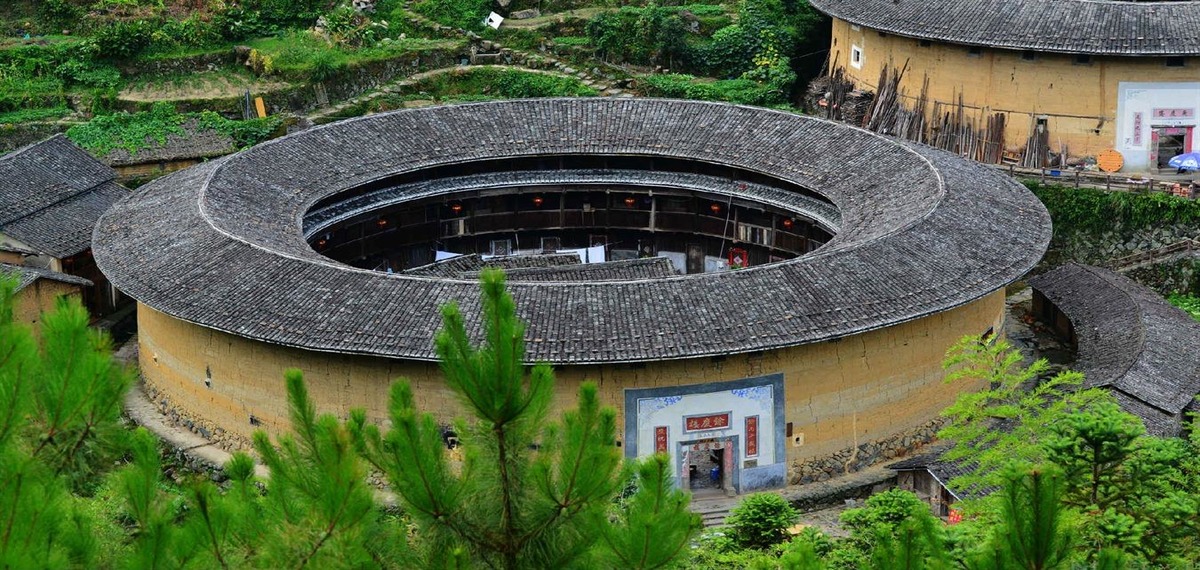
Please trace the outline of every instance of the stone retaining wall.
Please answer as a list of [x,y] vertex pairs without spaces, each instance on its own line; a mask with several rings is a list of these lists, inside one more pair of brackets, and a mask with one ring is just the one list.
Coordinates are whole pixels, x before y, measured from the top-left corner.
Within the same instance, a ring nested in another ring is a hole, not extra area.
[[794,485],[825,481],[840,475],[857,472],[880,462],[893,460],[911,454],[918,448],[934,440],[937,432],[944,423],[944,419],[938,418],[921,426],[901,432],[883,439],[865,442],[855,447],[849,447],[827,456],[803,460],[792,461],[789,484]]

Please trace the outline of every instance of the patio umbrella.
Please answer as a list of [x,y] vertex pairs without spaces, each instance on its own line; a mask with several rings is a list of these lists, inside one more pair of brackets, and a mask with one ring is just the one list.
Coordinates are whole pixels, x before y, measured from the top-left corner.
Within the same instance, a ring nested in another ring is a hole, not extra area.
[[1179,169],[1195,171],[1200,170],[1200,152],[1191,152],[1172,157],[1168,162],[1168,166]]

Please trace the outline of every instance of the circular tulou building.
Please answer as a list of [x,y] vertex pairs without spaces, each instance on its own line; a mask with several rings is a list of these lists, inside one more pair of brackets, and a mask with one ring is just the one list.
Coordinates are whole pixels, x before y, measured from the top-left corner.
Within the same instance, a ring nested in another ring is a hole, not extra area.
[[645,99],[547,99],[446,106],[372,116],[305,131],[157,180],[110,210],[95,229],[95,256],[108,278],[138,303],[141,372],[156,400],[198,430],[236,440],[259,428],[288,429],[283,369],[301,367],[319,409],[340,414],[363,407],[373,421],[385,421],[388,385],[398,377],[410,378],[420,407],[447,423],[463,411],[440,377],[432,340],[440,325],[438,307],[455,300],[475,328],[479,311],[477,275],[484,266],[504,267],[519,314],[527,323],[527,358],[556,366],[556,407],[571,407],[581,381],[596,381],[605,404],[617,408],[626,456],[671,453],[681,485],[741,492],[816,479],[899,454],[930,435],[933,420],[959,389],[942,384],[942,354],[960,336],[999,331],[1004,319],[1004,287],[1033,267],[1051,237],[1048,214],[1033,196],[1009,178],[944,152],[803,116],[725,104]]
[[[1001,150],[1039,148],[1042,154],[1064,152],[1070,156],[1094,156],[1110,148],[1121,153],[1126,172],[1161,169],[1172,156],[1200,148],[1200,131],[1196,131],[1200,93],[1200,1],[1147,2],[1095,0],[1044,0],[1017,2],[995,0],[813,0],[813,6],[833,18],[829,68],[844,70],[845,77],[864,90],[879,91],[884,66],[903,74],[898,101],[902,107],[926,115],[931,126],[937,126],[948,116],[966,116],[952,125],[958,138],[971,130],[979,145],[998,144]],[[1000,159],[967,144],[959,151],[993,163]],[[926,135],[932,140],[942,134],[933,129]]]

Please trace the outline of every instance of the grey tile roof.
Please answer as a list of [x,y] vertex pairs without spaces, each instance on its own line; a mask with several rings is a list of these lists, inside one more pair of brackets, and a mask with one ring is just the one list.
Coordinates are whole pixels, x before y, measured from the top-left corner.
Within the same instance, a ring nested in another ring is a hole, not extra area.
[[303,131],[155,181],[109,211],[96,228],[94,253],[101,268],[119,289],[153,308],[197,324],[272,343],[316,350],[432,360],[439,305],[456,300],[477,333],[478,292],[475,280],[362,271],[320,256],[303,239],[303,216],[313,205],[335,194],[403,172],[504,157],[609,154],[670,157],[737,167],[791,182],[825,196],[841,212],[841,231],[821,249],[800,258],[738,271],[643,280],[572,283],[515,281],[509,285],[521,317],[527,322],[527,359],[563,364],[663,360],[765,350],[822,341],[898,324],[975,301],[1023,275],[1039,260],[1051,237],[1047,211],[1025,188],[997,172],[929,147],[898,141],[828,121],[745,106],[659,99],[543,99],[431,107],[370,116]]
[[[505,272],[508,282],[527,282],[624,281],[644,279],[656,279],[676,275],[673,265],[667,258],[654,257],[648,258],[583,264],[579,263],[553,267],[512,269]],[[466,272],[460,277],[469,278],[478,278],[480,272]]]
[[46,279],[83,286],[93,286],[92,282],[86,279],[61,273],[46,269],[25,266],[21,266],[4,263],[0,263],[0,276],[15,276],[18,280],[16,291],[19,291],[29,286],[38,279]]
[[864,27],[910,37],[962,44],[1019,50],[1129,56],[1200,55],[1200,1],[1155,2],[1080,0],[814,0],[811,5],[826,14]]
[[72,144],[62,134],[0,157],[0,232],[9,235],[42,253],[61,258],[76,254],[89,249],[92,230],[100,215],[116,201],[128,195],[128,191],[114,182],[115,172]]
[[1178,416],[1200,392],[1200,351],[1196,348],[1200,338],[1200,323],[1184,312],[1172,306],[1156,293],[1121,275],[1105,269],[1077,264],[1068,264],[1030,280],[1030,285],[1061,310],[1071,322],[1077,338],[1078,354],[1075,369],[1085,374],[1087,386],[1098,386],[1112,389],[1126,410],[1143,418],[1152,433],[1174,435],[1178,433]]
[[471,254],[463,255],[406,270],[406,274],[477,279],[479,272],[486,268],[497,268],[506,270],[534,268],[549,268],[581,264],[578,254],[556,254],[541,255],[520,255],[496,257],[485,260],[480,254]]

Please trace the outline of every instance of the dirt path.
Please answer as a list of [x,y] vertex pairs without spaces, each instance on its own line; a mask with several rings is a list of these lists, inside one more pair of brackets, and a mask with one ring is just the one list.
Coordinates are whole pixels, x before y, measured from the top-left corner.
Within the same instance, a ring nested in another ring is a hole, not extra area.
[[583,8],[545,15],[535,18],[520,20],[506,19],[501,27],[503,28],[526,29],[535,29],[543,26],[562,21],[568,18],[578,18],[587,19],[604,12],[615,12],[619,8],[592,7],[594,8]]
[[160,101],[216,99],[238,97],[248,90],[253,94],[260,94],[265,92],[290,87],[287,82],[267,80],[225,72],[203,72],[190,75],[177,81],[166,80],[128,87],[120,92],[119,99],[139,102]]

